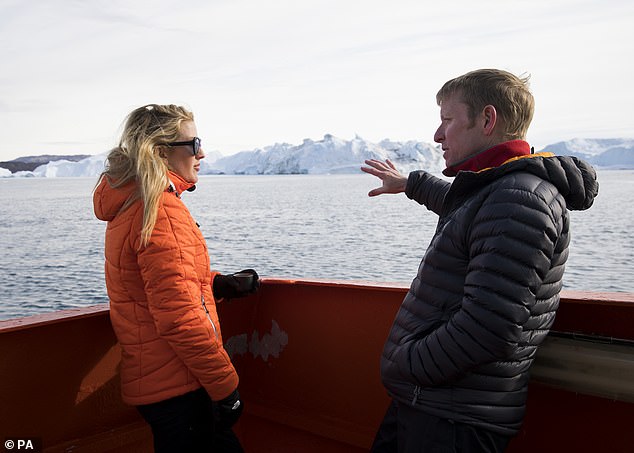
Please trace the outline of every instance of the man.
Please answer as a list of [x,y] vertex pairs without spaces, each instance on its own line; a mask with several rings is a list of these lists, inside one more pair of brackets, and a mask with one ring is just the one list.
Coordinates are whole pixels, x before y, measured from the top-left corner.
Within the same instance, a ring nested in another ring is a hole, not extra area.
[[403,177],[390,161],[368,160],[362,170],[381,179],[383,185],[368,194],[402,193],[439,215],[438,226],[387,338],[381,360],[382,381],[393,401],[375,438],[372,452],[502,452],[518,431],[524,417],[530,366],[538,348],[552,325],[557,310],[570,237],[568,209],[582,210],[590,208],[599,189],[595,173],[590,165],[572,157],[558,157],[549,153],[533,154],[525,136],[533,114],[534,100],[528,88],[528,78],[522,79],[502,70],[485,69],[473,71],[447,82],[436,95],[442,121],[433,139],[441,145],[447,168],[442,173],[456,178],[451,183],[420,170]]

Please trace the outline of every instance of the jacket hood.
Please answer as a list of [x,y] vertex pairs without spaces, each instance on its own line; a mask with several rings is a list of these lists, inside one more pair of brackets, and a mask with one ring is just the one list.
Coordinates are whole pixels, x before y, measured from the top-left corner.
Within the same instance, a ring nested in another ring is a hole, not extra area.
[[531,159],[520,159],[518,163],[525,161],[526,170],[531,172],[555,185],[566,201],[568,209],[573,210],[585,210],[591,207],[598,193],[599,186],[595,170],[591,165],[584,161],[572,156],[554,156],[550,157]]
[[573,156],[554,156],[532,155],[525,158],[517,159],[503,165],[477,173],[468,171],[459,173],[456,179],[462,179],[468,186],[470,182],[480,185],[475,181],[482,181],[483,178],[492,180],[517,171],[523,171],[531,173],[553,184],[566,200],[568,210],[585,210],[591,207],[598,193],[599,185],[594,168],[586,162]]
[[99,220],[106,221],[112,221],[121,210],[126,201],[137,194],[136,183],[132,182],[121,187],[113,188],[108,181],[108,177],[105,175],[93,193],[93,207],[95,215]]
[[[137,189],[137,182],[131,182],[123,186],[116,188],[111,187],[107,177],[103,177],[93,195],[93,204],[94,212],[97,218],[103,221],[112,221],[122,209],[128,200],[141,197]],[[184,191],[193,191],[196,186],[192,183],[187,182],[177,174],[168,171],[169,185],[164,189],[168,191],[175,191],[178,197]]]

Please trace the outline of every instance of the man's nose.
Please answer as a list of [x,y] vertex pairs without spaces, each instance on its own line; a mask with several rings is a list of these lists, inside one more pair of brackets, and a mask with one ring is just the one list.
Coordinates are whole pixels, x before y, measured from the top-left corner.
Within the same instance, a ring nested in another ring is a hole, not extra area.
[[434,141],[438,143],[441,143],[444,139],[444,134],[441,129],[440,126],[436,131],[434,135]]

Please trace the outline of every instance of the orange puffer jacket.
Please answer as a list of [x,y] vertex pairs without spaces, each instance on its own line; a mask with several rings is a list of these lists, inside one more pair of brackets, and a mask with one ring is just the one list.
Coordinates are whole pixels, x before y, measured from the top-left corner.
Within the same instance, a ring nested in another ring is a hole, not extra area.
[[142,405],[160,401],[204,387],[214,401],[220,400],[231,394],[238,386],[238,376],[224,348],[212,291],[212,281],[215,274],[210,271],[210,260],[204,238],[178,194],[192,186],[177,175],[170,172],[169,177],[173,184],[162,195],[159,206],[157,222],[147,246],[139,248],[143,216],[143,202],[138,200],[125,210],[121,211],[123,205],[136,188],[134,182],[120,189],[112,189],[105,178],[94,192],[93,203],[96,217],[108,222],[105,238],[105,275],[110,304],[111,322],[122,349],[121,372],[123,401],[132,405]]

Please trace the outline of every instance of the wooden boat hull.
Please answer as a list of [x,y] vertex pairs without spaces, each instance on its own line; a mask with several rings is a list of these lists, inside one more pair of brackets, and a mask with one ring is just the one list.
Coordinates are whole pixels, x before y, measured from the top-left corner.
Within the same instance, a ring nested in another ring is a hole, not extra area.
[[[260,292],[246,299],[230,301],[219,306],[224,338],[239,374],[246,413],[235,428],[247,452],[367,452],[389,401],[379,379],[379,357],[389,328],[407,289],[401,285],[368,283],[264,279]],[[120,351],[110,325],[107,307],[99,306],[0,322],[0,433],[5,439],[38,438],[46,452],[152,452],[150,432],[135,410],[120,402],[118,367]],[[617,452],[632,451],[634,432],[630,428],[634,413],[634,295],[565,292],[552,334],[538,354],[532,374],[526,420],[520,434],[511,442],[510,452],[560,451]]]

